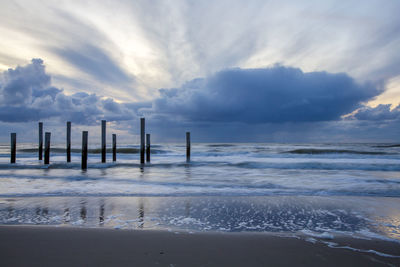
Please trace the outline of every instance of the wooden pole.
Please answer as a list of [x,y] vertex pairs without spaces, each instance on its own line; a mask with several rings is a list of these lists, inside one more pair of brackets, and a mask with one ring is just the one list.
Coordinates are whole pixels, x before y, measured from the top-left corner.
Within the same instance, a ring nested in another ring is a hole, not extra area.
[[106,161],[106,120],[102,120],[101,123],[101,157],[102,163],[105,163]]
[[38,148],[38,159],[41,160],[42,160],[43,154],[43,123],[41,122],[39,122],[39,137],[38,135],[39,140],[37,141],[39,141]]
[[191,150],[190,132],[186,132],[186,161],[189,162],[190,162]]
[[82,142],[81,159],[81,168],[82,170],[86,170],[87,169],[87,165],[88,149],[88,131],[83,131],[82,134]]
[[67,162],[71,162],[71,123],[69,120],[67,123],[66,144],[66,150]]
[[44,164],[49,164],[50,160],[50,142],[51,134],[50,132],[46,132],[45,135],[45,153]]
[[16,133],[11,133],[11,148],[10,163],[15,163],[16,161]]
[[116,134],[112,134],[112,143],[113,141],[112,146],[113,162],[117,161],[116,160]]
[[150,134],[146,134],[146,162],[150,162]]
[[140,147],[140,160],[141,164],[144,164],[145,162],[145,118],[141,118],[140,121],[140,136],[141,140]]

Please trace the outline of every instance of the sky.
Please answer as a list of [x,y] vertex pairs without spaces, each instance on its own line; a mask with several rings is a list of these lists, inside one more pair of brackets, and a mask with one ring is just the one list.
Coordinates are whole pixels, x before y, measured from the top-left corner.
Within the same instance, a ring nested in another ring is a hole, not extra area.
[[93,142],[97,142],[100,134],[100,120],[108,120],[108,134],[116,133],[120,141],[138,143],[139,117],[146,117],[146,130],[155,142],[183,142],[187,131],[191,131],[193,142],[400,142],[400,4],[399,0],[333,1],[291,1],[241,0],[187,1],[174,0],[52,1],[51,0],[0,1],[0,142],[8,142],[10,132],[17,132],[19,142],[37,142],[37,121],[43,121],[45,130],[52,132],[52,139],[58,142],[65,141],[65,121],[72,121],[73,140],[80,141],[81,131],[88,130]]

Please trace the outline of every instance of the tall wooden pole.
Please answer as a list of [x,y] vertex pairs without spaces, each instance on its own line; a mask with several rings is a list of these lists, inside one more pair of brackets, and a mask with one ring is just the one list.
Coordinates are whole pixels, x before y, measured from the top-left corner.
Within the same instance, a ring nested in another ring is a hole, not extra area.
[[112,134],[112,143],[113,141],[112,146],[113,162],[117,161],[116,160],[116,134]]
[[38,123],[39,128],[38,137],[39,138],[38,143],[38,159],[41,160],[42,160],[43,154],[43,123],[41,122]]
[[145,118],[141,118],[140,121],[140,136],[141,140],[140,147],[140,160],[141,164],[144,164],[145,162]]
[[190,162],[191,150],[190,132],[186,132],[186,161],[189,162]]
[[50,142],[51,134],[50,132],[46,132],[45,135],[45,155],[44,164],[49,164],[50,160]]
[[67,123],[66,144],[66,150],[67,162],[71,162],[71,123],[69,120]]
[[146,162],[150,162],[150,134],[146,134]]
[[101,123],[101,157],[102,163],[105,163],[106,161],[106,120],[102,120]]
[[82,170],[86,170],[87,169],[87,165],[88,149],[88,131],[83,131],[82,134],[82,142],[81,159],[81,168]]
[[16,133],[11,133],[11,148],[10,163],[15,163],[16,161]]

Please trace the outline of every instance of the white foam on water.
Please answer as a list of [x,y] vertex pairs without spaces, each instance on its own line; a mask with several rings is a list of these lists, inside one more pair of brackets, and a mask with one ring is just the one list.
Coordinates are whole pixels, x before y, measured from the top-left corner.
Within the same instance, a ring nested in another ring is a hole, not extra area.
[[386,241],[399,243],[400,245],[400,239],[391,238],[382,234],[376,233],[377,232],[373,232],[369,229],[365,228],[355,232],[355,236],[358,235],[367,239],[376,239]]
[[334,238],[333,234],[326,232],[324,232],[320,233],[309,230],[303,229],[305,230],[301,230],[300,232],[306,235],[307,235],[318,238],[323,239],[334,239]]
[[332,242],[322,242],[325,243],[328,247],[338,249],[346,249],[358,252],[375,254],[376,255],[383,257],[394,258],[400,258],[400,255],[394,255],[385,253],[370,249],[361,249],[348,246],[341,246],[336,243]]
[[314,244],[318,242],[318,240],[314,238],[308,237],[310,238],[306,238],[305,241],[309,242]]

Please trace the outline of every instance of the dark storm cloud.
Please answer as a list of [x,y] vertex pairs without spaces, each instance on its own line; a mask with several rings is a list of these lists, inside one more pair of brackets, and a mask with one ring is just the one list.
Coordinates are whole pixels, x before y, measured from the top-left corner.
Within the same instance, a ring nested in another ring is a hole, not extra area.
[[[116,122],[115,127],[137,134],[138,116],[145,116],[147,120],[146,129],[153,134],[155,141],[183,141],[185,131],[192,131],[194,140],[210,142],[253,141],[321,141],[332,140],[334,136],[336,141],[350,140],[356,135],[358,139],[368,140],[368,135],[383,141],[382,136],[392,138],[398,131],[393,121],[399,121],[400,107],[390,110],[390,105],[381,105],[374,108],[366,107],[361,104],[382,92],[381,85],[365,84],[361,85],[345,74],[333,74],[325,72],[304,73],[300,69],[278,66],[262,69],[229,69],[204,78],[195,79],[178,88],[160,89],[160,97],[152,102],[120,103],[111,98],[107,98],[84,92],[67,95],[60,89],[51,85],[51,77],[46,74],[42,59],[33,59],[31,64],[8,70],[0,74],[0,122],[8,127],[17,122],[16,126],[45,119],[50,119],[59,122],[71,121],[76,124],[87,125],[95,125],[102,119]],[[341,116],[352,112],[354,114],[341,121]]]
[[49,96],[54,100],[57,95],[61,92],[63,91],[59,89],[54,87],[50,87],[46,89],[33,89],[32,94],[33,97],[40,97]]
[[7,122],[26,122],[55,117],[63,121],[71,121],[78,124],[85,124],[92,125],[102,118],[111,121],[131,120],[135,115],[132,111],[125,106],[115,102],[112,98],[103,99],[95,94],[90,94],[83,92],[76,93],[72,95],[65,95],[61,89],[51,86],[51,77],[45,71],[45,67],[41,59],[33,59],[31,63],[25,66],[19,66],[14,69],[10,69],[0,74],[0,121]]
[[54,113],[50,114],[44,110],[39,109],[35,108],[26,107],[22,106],[18,107],[10,106],[0,106],[0,121],[7,122],[22,122],[35,121],[51,117],[55,115]]
[[304,73],[300,69],[275,65],[271,68],[255,69],[230,69],[219,72],[207,78],[193,80],[184,84],[181,88],[167,89],[160,90],[161,97],[154,101],[152,109],[143,109],[143,112],[155,115],[172,115],[187,121],[208,122],[236,122],[259,123],[300,122],[325,121],[338,120],[341,116],[349,113],[361,107],[361,103],[370,100],[382,92],[382,86],[378,84],[358,84],[350,77],[344,73],[334,74],[326,72],[314,72]]

